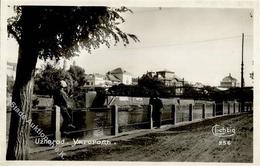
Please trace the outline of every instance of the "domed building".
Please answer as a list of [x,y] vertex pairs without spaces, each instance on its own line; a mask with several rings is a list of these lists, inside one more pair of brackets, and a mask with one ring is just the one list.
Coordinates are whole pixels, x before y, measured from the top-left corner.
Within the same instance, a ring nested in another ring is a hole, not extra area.
[[222,88],[226,88],[237,87],[238,86],[237,81],[237,79],[231,76],[230,72],[229,75],[223,78],[221,82],[220,83],[220,87]]

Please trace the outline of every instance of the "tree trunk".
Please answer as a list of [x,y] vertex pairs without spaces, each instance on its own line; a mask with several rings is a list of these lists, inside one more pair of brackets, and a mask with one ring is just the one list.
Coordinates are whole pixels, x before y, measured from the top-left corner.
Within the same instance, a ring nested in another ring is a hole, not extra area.
[[[37,59],[37,54],[32,48],[33,46],[28,43],[19,46],[19,54],[17,66],[16,77],[12,97],[12,105],[11,119],[9,133],[8,145],[6,159],[9,160],[24,160],[28,159],[29,151],[29,140],[30,130],[29,123],[25,122],[31,118],[31,107],[34,79],[33,81]],[[22,116],[26,118],[22,119]],[[16,108],[12,106],[17,106]]]

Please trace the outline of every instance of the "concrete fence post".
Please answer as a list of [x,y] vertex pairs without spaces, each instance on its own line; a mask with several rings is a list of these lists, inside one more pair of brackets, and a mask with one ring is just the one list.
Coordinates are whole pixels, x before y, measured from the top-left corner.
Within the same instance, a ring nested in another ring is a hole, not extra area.
[[111,118],[112,122],[112,129],[111,134],[113,135],[117,135],[118,133],[119,126],[118,123],[118,106],[116,105],[112,105],[111,108],[111,116],[112,120]]
[[228,101],[228,114],[230,114],[230,103]]
[[189,121],[192,121],[193,120],[192,113],[192,104],[189,104]]
[[149,123],[149,129],[153,129],[153,116],[152,118],[153,106],[152,105],[148,105],[148,109]]
[[54,117],[54,122],[52,122],[56,125],[54,125],[55,131],[55,140],[61,140],[61,133],[60,128],[61,128],[60,124],[61,120],[61,111],[59,106],[55,105],[54,115],[55,119]]
[[211,104],[213,105],[213,110],[212,115],[213,117],[216,116],[216,104],[215,103]]
[[172,117],[172,124],[175,125],[176,123],[176,108],[175,104],[173,104],[171,109],[172,113],[171,115]]
[[202,119],[205,119],[205,104],[202,104]]

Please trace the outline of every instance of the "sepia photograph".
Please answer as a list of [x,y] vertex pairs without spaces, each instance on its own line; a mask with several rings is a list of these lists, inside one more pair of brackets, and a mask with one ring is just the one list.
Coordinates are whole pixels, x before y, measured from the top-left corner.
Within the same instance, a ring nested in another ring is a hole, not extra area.
[[253,8],[186,7],[105,5],[23,5],[10,3],[5,6],[5,26],[0,29],[6,31],[5,50],[5,73],[6,109],[5,160],[64,161],[84,161],[187,162],[233,163],[254,163],[253,151],[254,111],[255,60],[254,55],[254,22],[255,12]]

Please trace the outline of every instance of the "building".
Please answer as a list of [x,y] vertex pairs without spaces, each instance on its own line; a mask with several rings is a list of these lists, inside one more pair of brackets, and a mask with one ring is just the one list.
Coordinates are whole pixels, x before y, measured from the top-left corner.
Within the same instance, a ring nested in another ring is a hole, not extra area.
[[85,87],[107,87],[111,85],[112,83],[108,80],[105,78],[107,77],[101,74],[96,73],[94,74],[90,74],[86,75],[85,80],[86,80]]
[[146,73],[147,76],[151,78],[157,78],[157,79],[162,81],[165,85],[165,86],[174,87],[176,88],[176,95],[180,95],[183,94],[183,88],[185,81],[184,83],[184,79],[182,79],[176,76],[175,72],[174,72],[167,70],[161,70],[163,71],[158,71],[156,72],[150,71]]
[[116,79],[120,80],[120,83],[127,85],[131,85],[132,83],[132,74],[131,74],[125,70],[119,67],[120,68],[117,68],[113,70],[108,72],[107,75],[113,75]]
[[237,87],[238,86],[237,81],[237,79],[231,76],[230,72],[229,75],[223,78],[221,82],[220,83],[220,88],[226,88]]
[[86,75],[86,82],[85,87],[91,87],[89,88],[96,87],[110,87],[114,85],[118,85],[118,84],[122,83],[126,85],[131,85],[132,83],[132,75],[128,72],[127,72],[121,68],[117,68],[113,70],[108,72],[106,75],[98,74],[100,73],[90,74]]
[[12,79],[15,80],[16,74],[16,68],[17,64],[12,62],[7,62],[7,69],[6,73],[7,71],[7,76]]
[[117,85],[121,83],[121,80],[116,77],[110,73],[107,73],[106,75],[106,79],[110,81],[111,83],[111,87],[113,85]]
[[164,71],[160,71],[156,72],[156,76],[154,77],[156,77],[160,80],[162,80],[166,86],[170,86],[181,87],[184,85],[184,80],[180,78],[175,75],[175,72],[174,72],[167,70],[162,70]]

